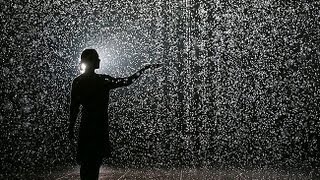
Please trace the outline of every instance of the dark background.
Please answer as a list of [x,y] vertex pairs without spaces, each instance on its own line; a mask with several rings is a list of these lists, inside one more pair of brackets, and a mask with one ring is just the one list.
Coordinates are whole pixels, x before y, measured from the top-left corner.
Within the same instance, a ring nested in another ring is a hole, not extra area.
[[133,73],[147,63],[163,63],[164,67],[148,73],[131,86],[112,91],[110,99],[109,112],[111,139],[114,148],[113,157],[105,161],[108,165],[131,167],[164,167],[233,165],[251,167],[264,165],[294,167],[304,165],[312,167],[318,166],[320,145],[320,87],[320,43],[320,2],[314,2],[234,1],[215,2],[211,1],[150,1],[146,0],[124,1],[116,0],[109,3],[103,3],[99,1],[0,1],[1,9],[1,31],[0,118],[0,167],[1,177],[54,169],[57,167],[74,165],[74,150],[67,139],[69,92],[71,82],[79,73],[79,57],[82,50],[89,47],[97,49],[103,62],[99,72],[118,77],[124,77]]

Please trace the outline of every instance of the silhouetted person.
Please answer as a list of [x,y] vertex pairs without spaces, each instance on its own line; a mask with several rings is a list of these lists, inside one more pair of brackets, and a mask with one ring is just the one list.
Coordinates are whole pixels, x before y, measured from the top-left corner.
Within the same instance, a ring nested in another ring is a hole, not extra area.
[[69,133],[69,138],[71,141],[74,137],[74,127],[79,111],[80,105],[82,105],[82,114],[79,131],[79,136],[77,150],[77,162],[80,166],[80,175],[82,180],[94,180],[98,179],[100,166],[104,157],[109,157],[111,153],[111,149],[109,141],[108,120],[107,113],[109,94],[109,90],[116,88],[129,85],[143,73],[147,69],[153,67],[157,67],[158,65],[153,66],[151,65],[146,66],[131,76],[126,78],[114,78],[108,75],[97,74],[93,71],[99,68],[100,59],[96,50],[92,49],[85,49],[81,55],[81,63],[86,64],[85,72],[73,80],[71,91],[70,116],[70,124],[68,129]]

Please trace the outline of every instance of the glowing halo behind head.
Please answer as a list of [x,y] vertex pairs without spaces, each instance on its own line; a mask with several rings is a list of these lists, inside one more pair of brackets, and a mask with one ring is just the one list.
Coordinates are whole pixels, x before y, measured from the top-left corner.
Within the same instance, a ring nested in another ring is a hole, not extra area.
[[97,51],[100,60],[99,69],[98,67],[95,71],[96,73],[109,74],[115,69],[114,58],[116,58],[112,55],[113,53],[113,47],[109,44],[97,44],[99,45],[87,46],[79,52],[80,56],[79,57],[79,70],[81,74],[85,73],[85,72],[88,68],[89,65],[81,60],[81,55],[84,50],[89,49],[93,49]]
[[83,74],[85,72],[86,68],[86,64],[85,63],[81,63],[80,68],[80,73]]
[[80,71],[81,73],[85,73],[88,69],[90,70],[99,69],[100,63],[99,55],[97,51],[95,49],[91,48],[87,48],[82,51],[80,58]]

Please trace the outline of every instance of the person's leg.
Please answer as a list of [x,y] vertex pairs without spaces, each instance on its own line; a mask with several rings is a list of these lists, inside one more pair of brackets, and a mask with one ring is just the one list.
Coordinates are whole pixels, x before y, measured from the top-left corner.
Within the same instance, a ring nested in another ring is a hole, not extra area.
[[89,161],[91,162],[86,162],[81,164],[80,170],[80,174],[81,180],[98,180],[99,176],[99,171],[101,164],[101,162],[93,161]]
[[80,167],[80,176],[81,180],[88,180],[89,178],[88,173],[89,175],[89,164],[87,163],[82,163]]
[[92,164],[92,175],[93,179],[98,180],[99,178],[99,172],[101,164],[100,162],[95,162],[93,163]]

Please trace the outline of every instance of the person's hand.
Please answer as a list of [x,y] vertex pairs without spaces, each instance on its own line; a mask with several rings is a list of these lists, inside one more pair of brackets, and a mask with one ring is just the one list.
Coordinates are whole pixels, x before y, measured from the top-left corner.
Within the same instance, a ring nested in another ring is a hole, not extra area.
[[143,70],[145,70],[149,69],[152,65],[150,64],[148,64],[144,66]]
[[152,63],[151,68],[154,69],[158,68],[162,66],[162,64],[153,64]]
[[155,69],[161,67],[162,64],[148,64],[143,68],[146,69]]

